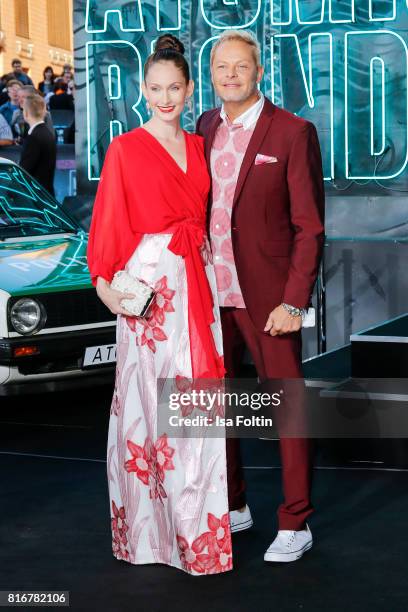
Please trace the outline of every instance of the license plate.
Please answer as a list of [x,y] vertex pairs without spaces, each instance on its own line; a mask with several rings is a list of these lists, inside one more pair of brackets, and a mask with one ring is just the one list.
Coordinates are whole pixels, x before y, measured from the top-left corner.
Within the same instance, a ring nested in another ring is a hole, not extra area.
[[86,347],[83,363],[83,367],[97,366],[103,364],[114,363],[116,360],[116,347],[115,343],[110,345],[103,345],[91,347]]

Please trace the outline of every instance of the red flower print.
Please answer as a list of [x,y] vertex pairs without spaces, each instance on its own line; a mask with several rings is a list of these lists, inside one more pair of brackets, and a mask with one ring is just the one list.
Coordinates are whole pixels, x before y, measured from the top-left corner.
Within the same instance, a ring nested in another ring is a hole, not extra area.
[[254,130],[239,130],[234,134],[233,138],[233,142],[235,150],[240,153],[245,153],[247,149],[250,140]]
[[167,339],[167,337],[163,330],[159,327],[155,325],[153,319],[150,324],[147,320],[144,324],[144,330],[141,336],[140,341],[140,345],[142,346],[146,344],[152,352],[156,352],[156,348],[155,341],[163,341]]
[[203,563],[206,559],[207,555],[201,553],[207,543],[207,539],[200,535],[190,546],[188,542],[184,537],[177,535],[176,538],[179,555],[183,568],[187,571],[195,571],[198,573],[204,573],[205,569]]
[[227,512],[219,519],[214,515],[212,513],[208,513],[207,521],[210,531],[211,535],[215,538],[218,545],[223,547],[226,541],[230,539],[230,529],[229,516]]
[[224,202],[227,207],[232,208],[234,195],[235,193],[236,186],[236,182],[232,182],[227,185],[224,189]]
[[219,197],[221,193],[221,189],[219,184],[217,180],[215,179],[213,179],[212,186],[212,199],[214,203]]
[[156,352],[156,346],[155,341],[163,341],[168,338],[162,329],[156,325],[156,320],[153,315],[147,320],[143,318],[130,317],[126,317],[127,324],[131,330],[135,332],[136,336],[136,344],[139,346],[147,345],[150,350],[154,353]]
[[167,436],[165,433],[156,440],[155,445],[148,436],[146,439],[143,448],[127,439],[127,446],[132,455],[132,459],[125,461],[125,469],[129,472],[135,472],[139,480],[144,484],[149,486],[151,499],[162,499],[167,497],[163,484],[165,477],[165,470],[175,470],[172,458],[176,449],[169,446],[167,442]]
[[224,208],[213,208],[211,214],[211,220],[210,224],[212,233],[217,236],[221,236],[225,234],[229,231],[231,224],[230,216]]
[[[175,381],[175,385],[178,392],[183,393],[191,393],[193,387],[192,380],[184,376],[176,375]],[[181,411],[181,415],[184,417],[191,415],[195,408],[194,404],[191,402],[187,405],[180,405],[179,410]]]
[[227,142],[229,137],[229,132],[228,128],[224,125],[221,125],[218,129],[215,136],[212,147],[217,150],[223,150],[223,149]]
[[174,308],[171,301],[175,294],[175,291],[167,287],[167,276],[164,276],[155,283],[156,298],[148,318],[130,317],[126,317],[127,324],[131,330],[135,332],[136,336],[136,344],[139,346],[147,345],[150,350],[154,353],[156,352],[156,341],[167,341],[167,336],[161,327],[165,324],[165,313],[174,312]]
[[234,154],[227,152],[222,154],[216,159],[215,164],[215,172],[217,176],[224,179],[231,178],[235,172],[236,164],[236,160]]
[[232,547],[231,538],[229,537],[220,545],[215,538],[209,539],[208,548],[208,557],[204,563],[206,573],[217,573],[230,570],[232,569]]
[[159,472],[156,470],[152,470],[149,474],[149,486],[150,488],[149,495],[151,499],[158,499],[162,502],[163,499],[168,497],[162,483]]
[[214,267],[216,278],[216,282],[218,291],[224,291],[230,287],[232,283],[232,274],[229,268],[224,265],[216,264]]
[[231,306],[239,308],[244,307],[245,307],[245,304],[242,295],[238,293],[231,292],[226,295],[224,302],[224,306]]
[[128,560],[129,556],[129,551],[125,548],[128,542],[127,537],[128,526],[125,520],[125,511],[122,505],[119,509],[112,499],[112,509],[113,517],[111,518],[112,540],[112,547],[114,555],[119,559]]
[[183,392],[187,392],[191,391],[193,387],[192,383],[192,379],[189,378],[184,376],[178,375],[176,375],[175,380],[176,387],[178,391]]
[[151,440],[147,437],[143,448],[135,444],[131,440],[127,440],[127,446],[133,457],[125,462],[125,469],[129,472],[135,472],[139,480],[145,484],[149,484],[149,476],[151,460],[151,456],[153,447]]
[[126,317],[126,322],[128,326],[132,331],[137,333],[138,331],[138,324],[141,325],[141,321],[139,318],[135,317]]
[[155,466],[161,482],[163,482],[165,477],[165,470],[174,470],[175,468],[172,459],[175,449],[170,447],[167,442],[167,434],[163,434],[163,435],[159,437],[155,443],[154,448],[154,452]]
[[227,238],[221,243],[220,250],[222,255],[225,260],[231,263],[234,263],[234,258],[232,246],[232,242],[231,238]]
[[188,541],[183,537],[179,535],[176,536],[178,549],[180,558],[183,568],[189,571],[193,570],[199,573],[211,574],[226,571],[232,569],[232,546],[228,512],[219,519],[214,515],[209,512],[207,520],[210,531],[201,534],[189,545]]
[[167,286],[167,276],[163,276],[162,278],[157,281],[154,288],[156,292],[156,296],[155,303],[152,310],[152,317],[159,325],[163,325],[165,321],[165,313],[174,312],[174,308],[171,301],[175,294],[175,290],[169,289]]
[[163,485],[165,478],[165,471],[175,469],[172,459],[175,449],[170,447],[167,442],[167,434],[162,434],[151,448],[149,467],[150,466],[149,474],[150,498],[155,499],[159,498],[162,502],[162,499],[167,497],[167,495]]

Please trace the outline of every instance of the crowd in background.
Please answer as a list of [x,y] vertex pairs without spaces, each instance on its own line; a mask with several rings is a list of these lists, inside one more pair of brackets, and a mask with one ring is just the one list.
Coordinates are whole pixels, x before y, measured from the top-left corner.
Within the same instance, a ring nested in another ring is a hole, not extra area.
[[[44,122],[58,142],[73,143],[75,130],[74,123],[74,105],[75,87],[73,71],[71,64],[64,64],[61,75],[56,75],[52,67],[47,65],[43,72],[43,80],[35,87],[30,77],[23,71],[22,62],[17,58],[12,61],[12,71],[4,75],[0,80],[0,146],[17,145],[22,145],[27,137],[30,128],[24,116],[24,103],[27,97],[39,96],[45,101],[45,111]],[[54,111],[72,111],[72,122],[60,133],[56,134],[54,129],[53,118]]]
[[74,101],[75,87],[72,66],[68,64],[64,65],[61,75],[55,75],[52,66],[47,66],[43,72],[43,80],[35,87],[30,77],[24,72],[21,60],[15,58],[12,62],[12,71],[1,78],[0,83],[0,148],[3,148],[3,156],[8,157],[4,147],[12,145],[20,147],[19,156],[19,165],[41,184],[41,186],[54,196],[54,179],[57,155],[57,144],[74,143],[75,126],[74,121]]

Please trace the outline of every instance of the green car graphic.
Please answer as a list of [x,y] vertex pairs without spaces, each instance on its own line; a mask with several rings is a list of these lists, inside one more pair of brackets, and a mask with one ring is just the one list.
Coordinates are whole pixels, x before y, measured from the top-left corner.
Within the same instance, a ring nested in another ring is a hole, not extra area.
[[116,318],[99,300],[91,283],[86,261],[87,235],[62,209],[60,204],[27,173],[11,161],[0,158],[0,395],[70,386],[112,380],[106,374],[113,371],[115,359],[115,332]]

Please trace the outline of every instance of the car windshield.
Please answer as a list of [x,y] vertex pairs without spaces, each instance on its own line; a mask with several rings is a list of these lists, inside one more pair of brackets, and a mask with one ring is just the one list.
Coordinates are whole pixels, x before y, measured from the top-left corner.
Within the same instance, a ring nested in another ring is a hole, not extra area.
[[59,203],[40,185],[27,173],[16,165],[10,164],[0,164],[0,240],[22,236],[37,236],[49,234],[72,232],[76,233],[78,229],[74,221],[69,218],[62,210]]

